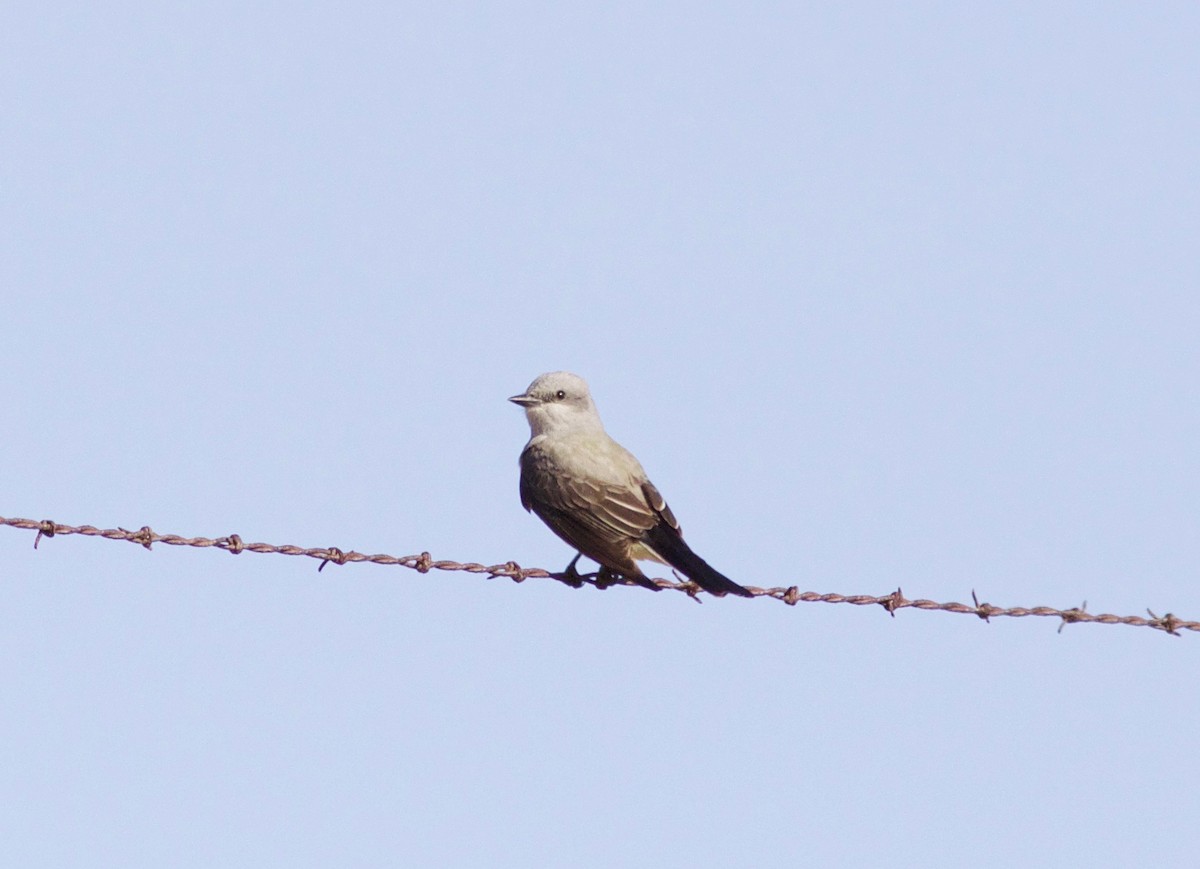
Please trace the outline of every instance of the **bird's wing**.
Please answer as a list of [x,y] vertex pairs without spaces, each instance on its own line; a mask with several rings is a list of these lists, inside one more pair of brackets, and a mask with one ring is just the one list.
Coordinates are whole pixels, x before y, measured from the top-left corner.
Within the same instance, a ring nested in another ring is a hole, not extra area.
[[659,521],[659,514],[648,501],[643,488],[603,481],[583,479],[566,473],[543,451],[528,448],[522,453],[520,490],[522,505],[545,518],[546,513],[554,513],[564,525],[564,532],[577,527],[580,536],[597,536],[610,544],[614,536],[636,540]]

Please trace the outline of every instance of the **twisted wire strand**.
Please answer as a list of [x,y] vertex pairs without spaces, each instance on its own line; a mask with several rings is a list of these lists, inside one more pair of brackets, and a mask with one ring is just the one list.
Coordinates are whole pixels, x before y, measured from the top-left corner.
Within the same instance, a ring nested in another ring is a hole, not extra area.
[[[412,555],[367,554],[335,547],[301,547],[287,544],[247,543],[237,534],[214,538],[159,534],[146,525],[134,532],[124,528],[102,529],[89,525],[72,526],[52,521],[0,517],[0,525],[36,532],[34,548],[45,538],[78,535],[136,543],[149,550],[156,543],[178,546],[221,549],[235,555],[247,552],[309,557],[320,561],[319,572],[327,565],[364,562],[405,567],[425,574],[432,570],[465,572],[484,575],[488,578],[508,578],[519,583],[531,578],[546,578],[578,588],[588,584],[602,589],[612,585],[640,585],[632,581],[589,574],[553,572],[540,568],[524,568],[514,561],[491,565],[435,559],[428,552]],[[972,615],[987,621],[994,617],[1051,617],[1060,619],[1059,631],[1069,623],[1121,624],[1156,629],[1178,637],[1181,630],[1200,631],[1200,622],[1182,619],[1169,612],[1161,617],[1148,610],[1149,617],[1086,612],[1086,604],[1065,610],[1046,606],[1024,607],[1001,607],[979,601],[973,590],[971,604],[905,598],[901,589],[882,595],[801,592],[797,586],[747,587],[753,596],[771,598],[793,606],[800,602],[843,603],[857,606],[880,605],[894,617],[898,610],[909,608]],[[683,592],[699,602],[699,588],[692,582],[655,579],[653,583],[659,588]]]

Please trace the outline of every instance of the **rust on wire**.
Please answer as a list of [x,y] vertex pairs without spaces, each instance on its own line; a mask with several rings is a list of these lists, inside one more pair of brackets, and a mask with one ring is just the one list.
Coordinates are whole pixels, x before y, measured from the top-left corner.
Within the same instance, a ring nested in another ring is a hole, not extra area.
[[[0,525],[36,532],[34,548],[45,538],[78,535],[137,543],[149,550],[154,543],[204,548],[215,547],[236,555],[246,551],[259,553],[310,557],[320,561],[318,572],[328,563],[366,562],[376,564],[402,566],[425,574],[433,570],[483,574],[490,578],[508,578],[519,583],[530,578],[547,578],[576,588],[586,584],[602,589],[614,585],[640,585],[633,581],[602,574],[579,574],[574,571],[552,572],[539,568],[522,568],[515,560],[493,565],[433,559],[429,552],[400,557],[384,554],[369,555],[337,548],[304,548],[288,544],[246,543],[236,534],[218,538],[160,535],[146,525],[134,532],[123,528],[101,529],[89,525],[72,526],[45,520],[0,517]],[[1060,619],[1059,632],[1069,623],[1120,624],[1152,628],[1174,636],[1181,636],[1180,630],[1200,632],[1200,621],[1182,619],[1169,612],[1161,617],[1147,609],[1148,617],[1088,613],[1086,601],[1079,607],[1063,610],[1045,606],[1004,608],[981,602],[972,590],[972,605],[955,602],[942,603],[925,599],[907,600],[900,588],[881,596],[802,592],[795,585],[764,588],[749,586],[753,596],[772,598],[791,606],[801,602],[843,603],[857,606],[880,605],[894,618],[897,610],[907,608],[973,615],[986,621],[994,617],[1051,617]],[[696,587],[692,582],[659,579],[651,581],[654,587],[682,592],[699,601]]]

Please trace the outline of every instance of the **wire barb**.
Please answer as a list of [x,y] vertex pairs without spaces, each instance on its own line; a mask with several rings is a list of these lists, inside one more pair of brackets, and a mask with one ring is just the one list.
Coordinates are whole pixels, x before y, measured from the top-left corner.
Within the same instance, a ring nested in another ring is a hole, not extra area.
[[990,623],[990,617],[994,609],[988,602],[981,603],[978,598],[976,592],[973,588],[971,594],[974,605],[975,614],[984,621]]
[[911,605],[904,597],[901,588],[898,587],[894,592],[878,601],[889,613],[892,618],[895,618],[896,609]]
[[50,520],[42,520],[37,526],[38,533],[35,539],[33,548],[36,550],[40,542],[43,537],[54,538],[56,531],[56,524]]
[[332,562],[338,565],[346,564],[347,556],[343,551],[336,547],[331,547],[326,550],[326,557],[323,559],[317,569],[320,573],[328,563]]
[[1056,632],[1061,634],[1066,625],[1083,621],[1089,620],[1090,616],[1087,612],[1087,601],[1085,600],[1080,607],[1075,608],[1061,612],[1059,615],[1062,620]]
[[[311,557],[321,561],[318,572],[328,563],[367,562],[375,564],[401,566],[426,574],[433,570],[470,572],[496,578],[506,577],[518,583],[530,578],[544,578],[577,588],[588,585],[603,589],[616,585],[649,587],[679,591],[700,602],[699,588],[689,581],[658,579],[642,582],[607,573],[579,574],[571,563],[569,571],[556,573],[540,568],[522,568],[515,560],[493,565],[433,559],[429,552],[400,557],[384,554],[366,555],[353,550],[344,551],[336,547],[304,548],[287,544],[245,543],[237,533],[222,538],[188,537],[156,534],[148,525],[134,532],[123,528],[101,529],[89,525],[71,526],[52,521],[0,517],[0,525],[35,531],[34,549],[45,538],[78,535],[137,543],[150,550],[153,543],[204,548],[215,547],[236,555],[248,550],[262,554],[276,554]],[[1064,610],[1045,606],[1004,608],[980,602],[974,590],[970,593],[974,605],[921,599],[907,600],[900,588],[881,596],[802,592],[793,585],[767,588],[748,586],[752,596],[774,598],[790,606],[803,602],[843,603],[857,606],[880,605],[894,618],[897,610],[907,608],[974,615],[986,621],[993,617],[1052,617],[1060,619],[1059,632],[1068,624],[1081,622],[1149,627],[1179,637],[1181,629],[1200,633],[1200,621],[1182,619],[1169,612],[1161,618],[1148,608],[1149,617],[1088,613],[1086,601],[1079,607]]]
[[1152,628],[1164,631],[1173,636],[1180,637],[1177,628],[1188,625],[1170,613],[1160,618],[1152,611],[1147,608],[1147,611],[1153,620],[1148,624]]

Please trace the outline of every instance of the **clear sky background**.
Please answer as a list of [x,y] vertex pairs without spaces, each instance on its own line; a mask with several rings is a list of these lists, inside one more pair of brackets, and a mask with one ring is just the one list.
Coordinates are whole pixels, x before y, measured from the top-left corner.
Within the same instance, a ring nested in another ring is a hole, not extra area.
[[[5,296],[1,515],[177,533],[561,569],[573,553],[518,504],[516,459],[529,431],[507,399],[543,371],[565,368],[586,376],[609,431],[639,456],[702,556],[743,584],[952,600],[1049,606],[1200,617],[1200,255],[1200,11],[1194,3],[738,4],[9,4],[0,16],[0,282]],[[57,538],[0,527],[0,849],[11,866],[1132,866],[1194,866],[1200,843],[1200,638],[1132,628],[902,611],[684,596],[358,565],[325,568],[308,559]]]

